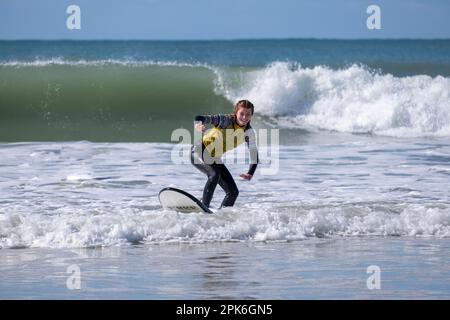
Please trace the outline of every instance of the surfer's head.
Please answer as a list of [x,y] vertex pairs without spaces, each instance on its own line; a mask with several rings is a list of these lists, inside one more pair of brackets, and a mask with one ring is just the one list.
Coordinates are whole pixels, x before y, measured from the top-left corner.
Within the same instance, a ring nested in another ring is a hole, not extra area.
[[244,126],[248,124],[249,123],[254,112],[254,106],[250,101],[246,100],[241,100],[236,103],[236,104],[234,108],[234,114],[236,118],[236,121],[239,126]]

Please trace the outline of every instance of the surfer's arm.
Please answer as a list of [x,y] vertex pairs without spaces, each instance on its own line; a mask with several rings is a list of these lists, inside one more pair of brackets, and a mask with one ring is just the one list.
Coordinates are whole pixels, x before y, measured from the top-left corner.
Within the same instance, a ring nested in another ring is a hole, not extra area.
[[198,122],[202,122],[202,124],[211,124],[217,127],[222,128],[226,128],[233,123],[233,115],[223,114],[220,114],[216,115],[198,115],[195,117],[195,121]]
[[250,156],[250,166],[248,171],[247,174],[253,176],[259,162],[258,149],[257,150],[256,134],[253,128],[251,128],[245,132],[245,140],[247,144]]

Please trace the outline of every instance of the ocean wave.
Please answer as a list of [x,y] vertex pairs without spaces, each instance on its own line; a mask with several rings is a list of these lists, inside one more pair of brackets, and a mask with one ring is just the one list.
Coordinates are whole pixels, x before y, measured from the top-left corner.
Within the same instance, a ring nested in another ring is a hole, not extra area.
[[227,100],[223,97],[214,94],[214,72],[210,66],[193,63],[181,63],[174,61],[146,61],[120,60],[70,61],[58,59],[24,62],[10,62],[0,66],[0,95],[2,99],[0,110],[0,123],[4,130],[0,130],[0,141],[49,141],[60,140],[129,141],[170,141],[171,132],[180,126],[191,127],[195,113],[209,112],[212,104],[215,107],[225,105],[229,108]]
[[116,66],[139,67],[151,66],[170,67],[191,67],[195,68],[199,67],[214,70],[214,67],[205,63],[197,62],[188,63],[188,62],[171,61],[147,60],[123,59],[110,59],[88,60],[82,59],[72,60],[61,57],[55,57],[50,59],[36,59],[28,61],[18,60],[4,61],[0,62],[0,67],[14,67],[18,68],[35,67],[60,66],[84,66],[88,67],[93,66],[95,67],[100,66]]
[[[352,65],[338,69],[325,66],[306,68],[295,62],[275,62],[263,67],[224,67],[192,62],[140,60],[130,59],[70,60],[62,58],[0,62],[2,87],[0,92],[5,102],[0,112],[11,119],[5,118],[5,125],[13,121],[27,129],[33,123],[42,126],[35,130],[23,130],[4,132],[0,139],[7,141],[18,139],[31,140],[60,136],[63,129],[65,140],[94,139],[98,136],[116,136],[124,134],[114,128],[106,133],[96,132],[87,138],[79,127],[90,128],[93,123],[110,126],[111,121],[130,123],[128,140],[133,141],[135,130],[148,130],[148,126],[136,123],[136,119],[172,119],[173,127],[190,123],[195,114],[229,112],[236,101],[243,98],[251,100],[255,105],[257,114],[270,119],[269,123],[281,128],[305,129],[309,131],[325,130],[334,132],[362,133],[400,137],[423,137],[450,136],[450,77],[420,75],[399,77],[374,71],[363,65]],[[44,137],[42,127],[54,131]],[[27,95],[21,88],[27,86]],[[180,117],[173,120],[174,112]]]
[[173,211],[121,212],[61,213],[56,215],[26,214],[0,214],[0,248],[47,247],[86,247],[120,245],[139,243],[155,244],[166,243],[190,243],[243,241],[248,242],[283,241],[296,241],[316,237],[393,236],[450,238],[450,210],[446,207],[427,207],[423,205],[405,205],[403,209],[393,212],[389,206],[379,205],[377,209],[361,206],[326,207],[312,209],[299,206],[273,208],[269,210],[247,208],[244,216],[238,208],[228,208],[215,215],[193,214],[179,214]]
[[227,97],[230,102],[244,97],[254,102],[257,113],[276,119],[278,126],[287,127],[313,129],[355,133],[366,133],[400,137],[450,136],[450,78],[440,76],[434,77],[419,75],[407,77],[396,77],[390,74],[380,74],[361,65],[352,65],[346,68],[335,70],[325,66],[317,66],[313,68],[302,68],[299,64],[275,62],[263,69],[242,73],[238,76],[220,72],[216,91]]

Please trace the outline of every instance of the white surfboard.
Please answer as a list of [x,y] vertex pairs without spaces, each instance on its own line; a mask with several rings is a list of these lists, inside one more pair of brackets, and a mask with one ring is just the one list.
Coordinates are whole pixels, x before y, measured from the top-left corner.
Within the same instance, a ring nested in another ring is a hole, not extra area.
[[162,189],[159,193],[159,200],[163,208],[166,209],[173,210],[184,213],[200,212],[209,213],[213,213],[212,211],[202,204],[200,200],[186,192],[182,190],[170,187]]

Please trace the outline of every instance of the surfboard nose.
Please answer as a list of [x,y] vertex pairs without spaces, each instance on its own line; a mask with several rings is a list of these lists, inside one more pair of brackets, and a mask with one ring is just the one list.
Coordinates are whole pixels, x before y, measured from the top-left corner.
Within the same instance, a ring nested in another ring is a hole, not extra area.
[[194,196],[183,190],[171,187],[166,187],[160,191],[158,196],[160,201],[161,205],[164,209],[173,210],[183,213],[203,212],[206,213],[213,213],[210,209],[205,206]]

